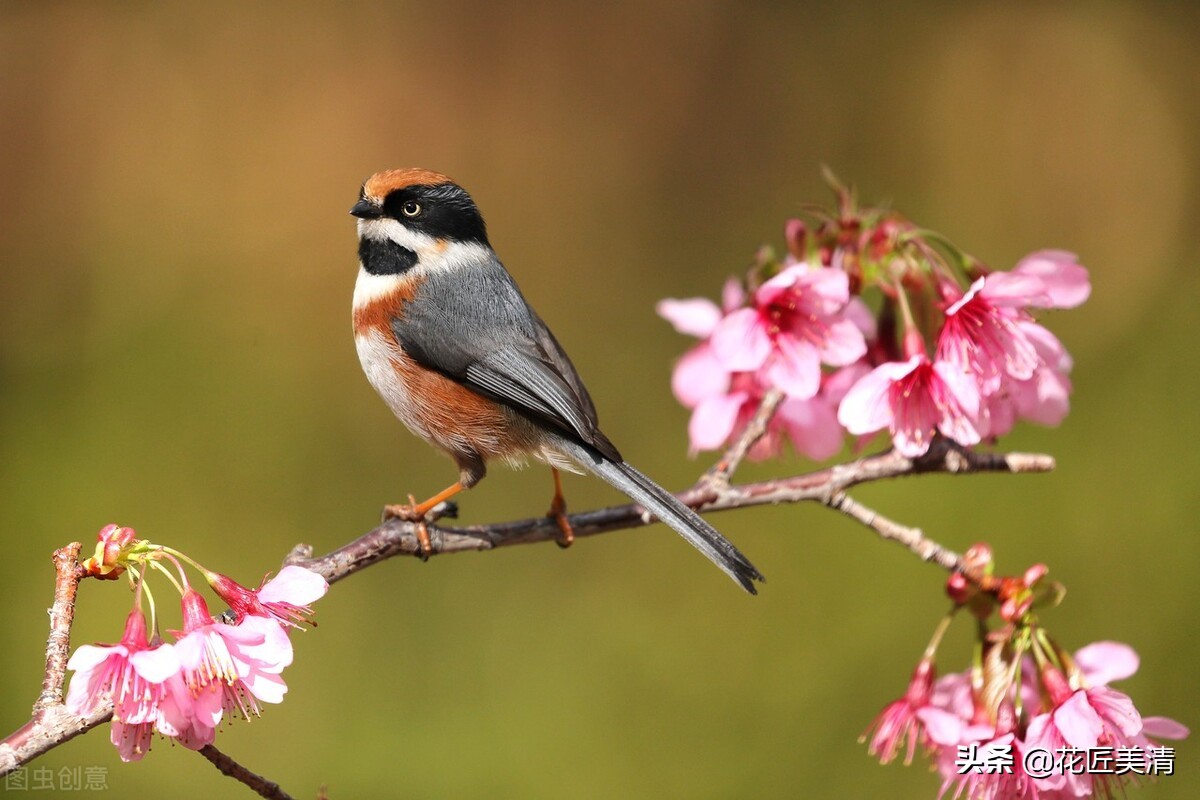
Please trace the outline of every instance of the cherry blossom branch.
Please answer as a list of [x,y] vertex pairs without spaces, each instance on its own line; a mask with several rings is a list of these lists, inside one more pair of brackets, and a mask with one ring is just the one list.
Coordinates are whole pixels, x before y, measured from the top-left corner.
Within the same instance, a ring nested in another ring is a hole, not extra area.
[[[963,474],[985,472],[1022,473],[1047,472],[1055,466],[1050,455],[1015,453],[978,453],[939,438],[924,457],[912,460],[889,451],[808,473],[765,481],[731,484],[729,479],[747,453],[763,434],[780,401],[767,397],[744,433],[709,471],[692,487],[676,496],[702,513],[813,500],[840,512],[875,531],[881,538],[897,541],[918,557],[950,571],[962,570],[962,557],[924,536],[921,531],[890,520],[848,496],[847,490],[860,484],[925,473]],[[51,749],[112,718],[111,704],[82,718],[69,714],[61,701],[76,592],[82,573],[78,560],[80,545],[75,543],[54,553],[57,576],[43,687],[30,721],[0,742],[0,777]],[[285,561],[312,569],[332,583],[393,555],[422,555],[415,524],[395,518],[326,555],[313,558],[311,546],[297,545]],[[559,528],[550,518],[539,517],[485,525],[451,527],[429,522],[428,530],[435,555],[557,540]],[[655,521],[636,505],[626,504],[568,515],[577,537],[642,527]],[[204,755],[224,772],[226,766],[277,793],[266,797],[287,797],[278,786],[234,765],[233,760],[215,750]],[[448,506],[436,510],[444,516]]]
[[937,542],[925,537],[919,528],[905,526],[891,520],[852,498],[843,491],[836,491],[823,501],[827,506],[843,513],[877,532],[882,539],[895,541],[904,546],[924,561],[934,563],[948,572],[962,572],[965,567],[962,555],[946,548]]
[[49,611],[50,625],[42,690],[33,707],[33,715],[27,723],[0,742],[0,776],[6,775],[46,751],[110,719],[112,707],[83,719],[67,712],[63,702],[63,688],[70,646],[70,634],[74,616],[78,585],[84,574],[79,562],[82,545],[76,542],[55,551],[52,558],[56,571],[54,602]]
[[[70,650],[70,635],[73,622],[78,586],[85,574],[79,560],[82,545],[76,541],[54,552],[53,557],[56,573],[54,602],[49,611],[51,628],[46,647],[46,662],[42,691],[33,706],[33,715],[29,722],[0,742],[0,776],[6,775],[45,752],[111,719],[113,706],[109,702],[88,716],[78,717],[68,711],[63,701],[63,689]],[[263,797],[278,800],[291,800],[290,796],[275,783],[255,774],[209,744],[199,752],[223,773],[241,782]]]
[[[1037,473],[1053,470],[1054,460],[1050,455],[1018,453],[976,453],[944,439],[938,439],[926,455],[913,460],[889,451],[809,473],[764,481],[721,486],[703,477],[691,488],[677,495],[681,501],[703,513],[767,505],[815,501],[841,512],[875,530],[881,537],[898,541],[917,556],[949,570],[960,569],[960,556],[923,536],[919,530],[900,526],[844,495],[847,490],[862,483],[927,473],[969,474],[982,472]],[[294,548],[285,561],[316,571],[332,583],[380,561],[399,555],[422,555],[414,523],[393,518],[355,540],[324,555],[314,557],[310,546],[301,544]],[[558,525],[546,516],[515,521],[462,527],[427,524],[433,554],[490,550],[500,547],[556,540]],[[568,515],[577,538],[647,525],[655,521],[638,506],[627,504]]]
[[210,743],[199,750],[200,754],[210,761],[223,774],[241,782],[262,797],[271,800],[292,800],[291,796],[281,789],[279,785],[252,772],[221,751]]

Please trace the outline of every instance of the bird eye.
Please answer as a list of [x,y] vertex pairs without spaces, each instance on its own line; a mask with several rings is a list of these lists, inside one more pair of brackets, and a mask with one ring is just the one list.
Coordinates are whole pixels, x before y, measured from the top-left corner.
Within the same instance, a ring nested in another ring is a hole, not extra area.
[[407,201],[402,205],[401,210],[404,215],[408,217],[414,217],[421,213],[421,205],[414,201]]

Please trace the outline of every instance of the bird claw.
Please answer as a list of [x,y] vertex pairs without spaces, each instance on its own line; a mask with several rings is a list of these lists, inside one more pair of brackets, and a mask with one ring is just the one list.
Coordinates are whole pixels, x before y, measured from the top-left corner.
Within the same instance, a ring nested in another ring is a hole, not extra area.
[[559,530],[559,534],[555,540],[559,547],[563,549],[570,547],[575,538],[574,530],[566,514],[566,501],[560,496],[556,496],[552,502],[551,506],[546,515],[555,522]]
[[382,514],[382,522],[395,518],[414,523],[415,532],[419,545],[418,556],[423,561],[427,561],[433,552],[432,544],[427,525],[427,513],[421,513],[413,496],[409,494],[409,504],[390,504],[384,506]]

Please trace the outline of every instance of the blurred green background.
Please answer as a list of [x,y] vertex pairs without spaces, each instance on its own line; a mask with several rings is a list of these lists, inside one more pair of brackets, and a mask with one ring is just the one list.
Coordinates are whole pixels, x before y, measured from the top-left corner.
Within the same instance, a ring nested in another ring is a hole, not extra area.
[[[364,177],[381,168],[418,165],[451,173],[477,197],[500,254],[587,379],[608,432],[631,460],[669,487],[684,488],[709,462],[687,459],[686,415],[668,391],[671,362],[690,345],[653,314],[660,297],[712,295],[807,202],[828,200],[818,167],[828,163],[869,201],[890,203],[998,268],[1044,246],[1078,251],[1096,286],[1089,304],[1048,321],[1076,356],[1074,409],[1059,431],[1020,426],[1003,447],[1053,452],[1060,466],[1052,476],[928,477],[859,489],[859,498],[959,549],[986,538],[1009,573],[1043,560],[1070,594],[1044,621],[1071,648],[1105,637],[1131,643],[1142,656],[1142,672],[1121,685],[1145,711],[1197,725],[1198,491],[1196,330],[1200,144],[1200,13],[1193,4],[1113,3],[758,3],[503,4],[480,2],[341,4],[0,3],[0,513],[3,525],[5,642],[0,649],[0,728],[17,728],[38,693],[54,548],[117,521],[251,583],[301,540],[323,552],[372,527],[383,503],[434,492],[454,478],[452,465],[403,431],[361,376],[349,331],[356,242],[348,210]],[[551,545],[379,565],[338,586],[319,606],[319,628],[299,638],[288,703],[222,731],[217,745],[302,798],[327,784],[331,797],[934,797],[938,781],[922,767],[877,766],[854,740],[881,706],[899,694],[945,603],[941,574],[823,508],[803,506],[725,514],[714,520],[770,578],[760,598],[749,599],[663,527],[584,540],[565,554]],[[32,767],[102,766],[115,796],[204,797],[241,791],[195,754],[161,741],[142,765],[122,765],[101,730],[53,751]],[[465,522],[495,521],[542,513],[550,496],[547,472],[497,470],[461,503]],[[130,597],[121,584],[84,584],[75,642],[117,639]],[[1186,799],[1200,795],[1195,742],[1182,744],[1175,774],[1136,796]],[[594,479],[566,479],[575,510],[621,499]],[[745,469],[745,478],[789,474],[811,466],[794,457]],[[945,644],[943,670],[966,666],[966,625]]]

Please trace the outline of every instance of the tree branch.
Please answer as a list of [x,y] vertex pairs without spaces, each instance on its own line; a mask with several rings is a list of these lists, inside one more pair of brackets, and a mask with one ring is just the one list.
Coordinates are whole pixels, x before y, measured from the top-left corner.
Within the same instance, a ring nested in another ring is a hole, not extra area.
[[252,772],[224,753],[210,743],[199,750],[200,754],[210,761],[223,774],[241,782],[261,796],[270,800],[292,800],[291,796],[281,789],[279,785]]
[[[976,453],[939,438],[926,456],[913,460],[891,452],[872,455],[855,461],[804,474],[758,482],[721,486],[703,477],[693,487],[677,495],[682,502],[704,513],[765,505],[816,501],[842,512],[877,531],[882,537],[898,540],[923,559],[948,569],[958,569],[956,555],[918,535],[893,535],[900,526],[881,528],[867,520],[867,510],[862,504],[833,501],[851,487],[873,481],[927,473],[964,474],[982,472],[1026,473],[1051,471],[1055,460],[1049,455]],[[315,558],[309,545],[297,545],[285,561],[316,571],[332,583],[380,561],[398,555],[421,555],[415,523],[392,518],[347,545]],[[490,549],[555,540],[558,530],[556,523],[546,516],[508,522],[459,527],[427,523],[433,555]],[[633,503],[568,515],[577,538],[618,530],[642,527],[654,521]],[[936,557],[927,554],[933,548],[944,554]],[[876,521],[884,519],[870,511]]]
[[46,751],[108,720],[111,716],[111,708],[86,718],[79,718],[69,713],[63,704],[63,687],[70,646],[70,634],[73,621],[78,585],[84,574],[79,559],[82,544],[75,542],[55,551],[52,558],[56,571],[55,591],[53,605],[49,610],[50,630],[46,650],[46,662],[42,690],[34,705],[31,720],[0,742],[0,776],[6,775]]
[[[925,537],[919,529],[906,527],[882,516],[847,495],[848,489],[864,483],[926,473],[968,474],[982,472],[1027,473],[1052,471],[1055,460],[1049,455],[976,453],[939,437],[926,455],[912,460],[890,451],[804,474],[758,482],[731,485],[730,478],[751,447],[764,435],[780,400],[767,396],[751,423],[718,462],[689,489],[676,496],[700,513],[808,501],[821,503],[869,527],[882,538],[899,542],[920,558],[950,571],[962,570],[962,556]],[[30,721],[0,742],[0,777],[56,746],[112,718],[111,704],[85,717],[74,717],[63,705],[62,694],[77,587],[83,573],[78,562],[80,546],[77,542],[54,553],[57,576],[43,687]],[[319,557],[313,557],[311,546],[297,545],[284,561],[314,570],[333,583],[375,563],[397,555],[422,555],[415,524],[394,518],[345,545]],[[559,526],[547,516],[493,524],[458,527],[427,523],[434,554],[487,550],[507,546],[557,540]],[[626,504],[569,515],[576,537],[642,527],[655,521],[636,505]],[[221,769],[267,797],[287,798],[277,785],[251,773],[217,750],[206,748],[203,754]]]

